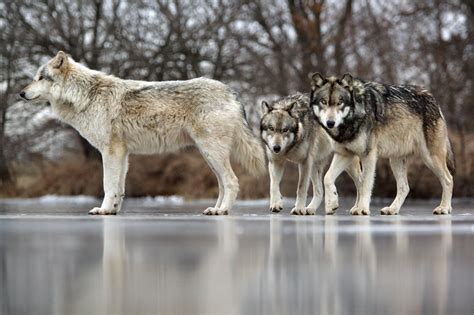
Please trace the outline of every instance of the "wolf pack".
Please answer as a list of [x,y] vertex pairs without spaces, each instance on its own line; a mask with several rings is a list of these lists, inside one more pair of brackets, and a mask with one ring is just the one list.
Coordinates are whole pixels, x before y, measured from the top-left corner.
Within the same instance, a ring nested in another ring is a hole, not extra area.
[[[150,82],[122,79],[85,67],[60,50],[57,55],[39,68],[32,82],[19,93],[25,101],[48,103],[59,119],[73,127],[102,154],[104,198],[100,207],[93,208],[89,213],[102,215],[115,214],[120,211],[125,194],[125,184],[129,154],[151,154],[174,151],[187,146],[196,146],[217,178],[219,193],[215,206],[204,209],[205,215],[226,215],[232,209],[239,191],[239,183],[231,165],[231,156],[257,177],[266,174],[267,166],[270,179],[270,210],[275,213],[284,210],[280,187],[286,162],[298,164],[299,177],[296,189],[296,202],[290,213],[296,215],[314,215],[323,202],[326,215],[334,214],[339,205],[335,181],[343,171],[347,172],[357,188],[356,202],[349,212],[353,215],[369,215],[377,158],[387,158],[396,181],[397,193],[392,203],[379,211],[384,215],[397,215],[409,192],[407,165],[410,156],[418,156],[440,181],[442,188],[441,203],[433,210],[433,214],[450,214],[455,161],[442,111],[431,93],[422,87],[411,85],[392,85],[362,80],[348,73],[338,77],[315,73],[309,77],[307,93],[298,93],[270,101],[262,101],[261,107],[260,136],[254,135],[247,122],[243,108],[232,89],[219,81],[203,78],[179,81]],[[307,205],[307,197],[310,181],[312,185],[312,199]]]

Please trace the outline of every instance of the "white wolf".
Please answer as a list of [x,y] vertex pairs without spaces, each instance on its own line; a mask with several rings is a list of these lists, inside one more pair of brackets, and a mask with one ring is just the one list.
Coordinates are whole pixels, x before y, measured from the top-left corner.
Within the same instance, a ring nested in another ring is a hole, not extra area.
[[128,164],[127,160],[129,153],[150,154],[176,150],[182,147],[192,145],[196,146],[217,177],[219,188],[219,195],[215,206],[205,210],[203,214],[228,214],[237,196],[239,188],[238,181],[231,167],[230,160],[231,152],[251,174],[262,174],[265,170],[265,155],[260,140],[253,135],[247,124],[242,107],[229,87],[215,80],[200,78],[184,81],[150,82],[125,80],[89,69],[73,60],[70,56],[60,51],[55,57],[39,69],[33,81],[19,95],[27,100],[49,101],[59,118],[74,127],[86,139],[102,153],[104,174],[103,181],[105,194],[101,207],[90,210],[89,214],[116,214],[121,208],[125,190],[125,178]]

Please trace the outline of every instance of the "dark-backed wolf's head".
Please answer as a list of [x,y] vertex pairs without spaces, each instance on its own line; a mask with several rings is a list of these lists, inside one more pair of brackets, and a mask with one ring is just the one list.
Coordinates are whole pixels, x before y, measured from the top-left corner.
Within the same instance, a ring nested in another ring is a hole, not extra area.
[[285,152],[293,146],[297,138],[299,121],[296,113],[297,101],[289,99],[282,99],[268,104],[266,101],[262,101],[262,115],[260,127],[261,131],[261,137],[272,153],[277,155]]
[[352,81],[352,77],[350,74],[346,74],[340,79],[333,77],[324,78],[320,73],[314,73],[311,78],[311,92],[310,105],[316,117],[323,126],[329,129],[336,128],[343,124],[345,120],[353,115],[354,109],[351,92]]
[[59,86],[68,68],[70,60],[67,54],[61,51],[59,51],[57,55],[44,65],[39,68],[32,82],[25,87],[19,94],[24,99],[28,101],[48,101],[55,86]]

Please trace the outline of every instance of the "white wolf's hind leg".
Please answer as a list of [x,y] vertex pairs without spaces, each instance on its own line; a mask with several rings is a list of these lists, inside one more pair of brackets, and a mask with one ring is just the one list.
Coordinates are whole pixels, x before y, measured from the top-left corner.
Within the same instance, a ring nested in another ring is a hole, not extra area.
[[346,169],[348,165],[352,162],[353,156],[345,156],[335,153],[333,159],[329,168],[324,178],[325,202],[325,210],[326,214],[334,214],[336,210],[339,206],[338,197],[337,191],[335,185],[335,181],[340,174]]
[[404,202],[409,192],[409,187],[407,177],[407,163],[406,159],[402,158],[401,159],[391,158],[390,161],[390,165],[393,173],[396,180],[397,188],[397,194],[394,200],[390,206],[381,209],[381,214],[386,215],[394,215],[398,214],[400,209]]
[[283,209],[282,196],[280,190],[280,184],[284,171],[284,161],[280,161],[276,160],[274,161],[270,160],[268,165],[269,169],[270,179],[270,212],[279,212]]
[[102,153],[103,167],[103,174],[104,198],[101,206],[91,209],[88,214],[99,215],[106,215],[115,214],[120,211],[125,193],[125,179],[128,167],[128,155],[125,148],[117,146],[117,147],[106,149],[109,151]]
[[452,197],[453,185],[453,177],[450,172],[447,166],[444,156],[436,156],[432,155],[431,157],[424,157],[425,164],[433,171],[438,178],[442,186],[442,196],[440,205],[433,210],[433,214],[441,215],[442,214],[450,214],[452,210],[451,201]]

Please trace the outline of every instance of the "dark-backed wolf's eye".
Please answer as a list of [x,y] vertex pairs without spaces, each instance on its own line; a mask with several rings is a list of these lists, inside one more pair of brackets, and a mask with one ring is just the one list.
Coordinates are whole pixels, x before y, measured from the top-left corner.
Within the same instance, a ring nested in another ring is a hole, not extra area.
[[284,128],[283,130],[283,134],[284,133],[288,132],[289,129],[288,128]]
[[321,99],[320,102],[322,105],[326,105],[327,103],[328,102],[324,99]]
[[274,127],[271,125],[269,125],[268,128],[270,131],[274,131]]

